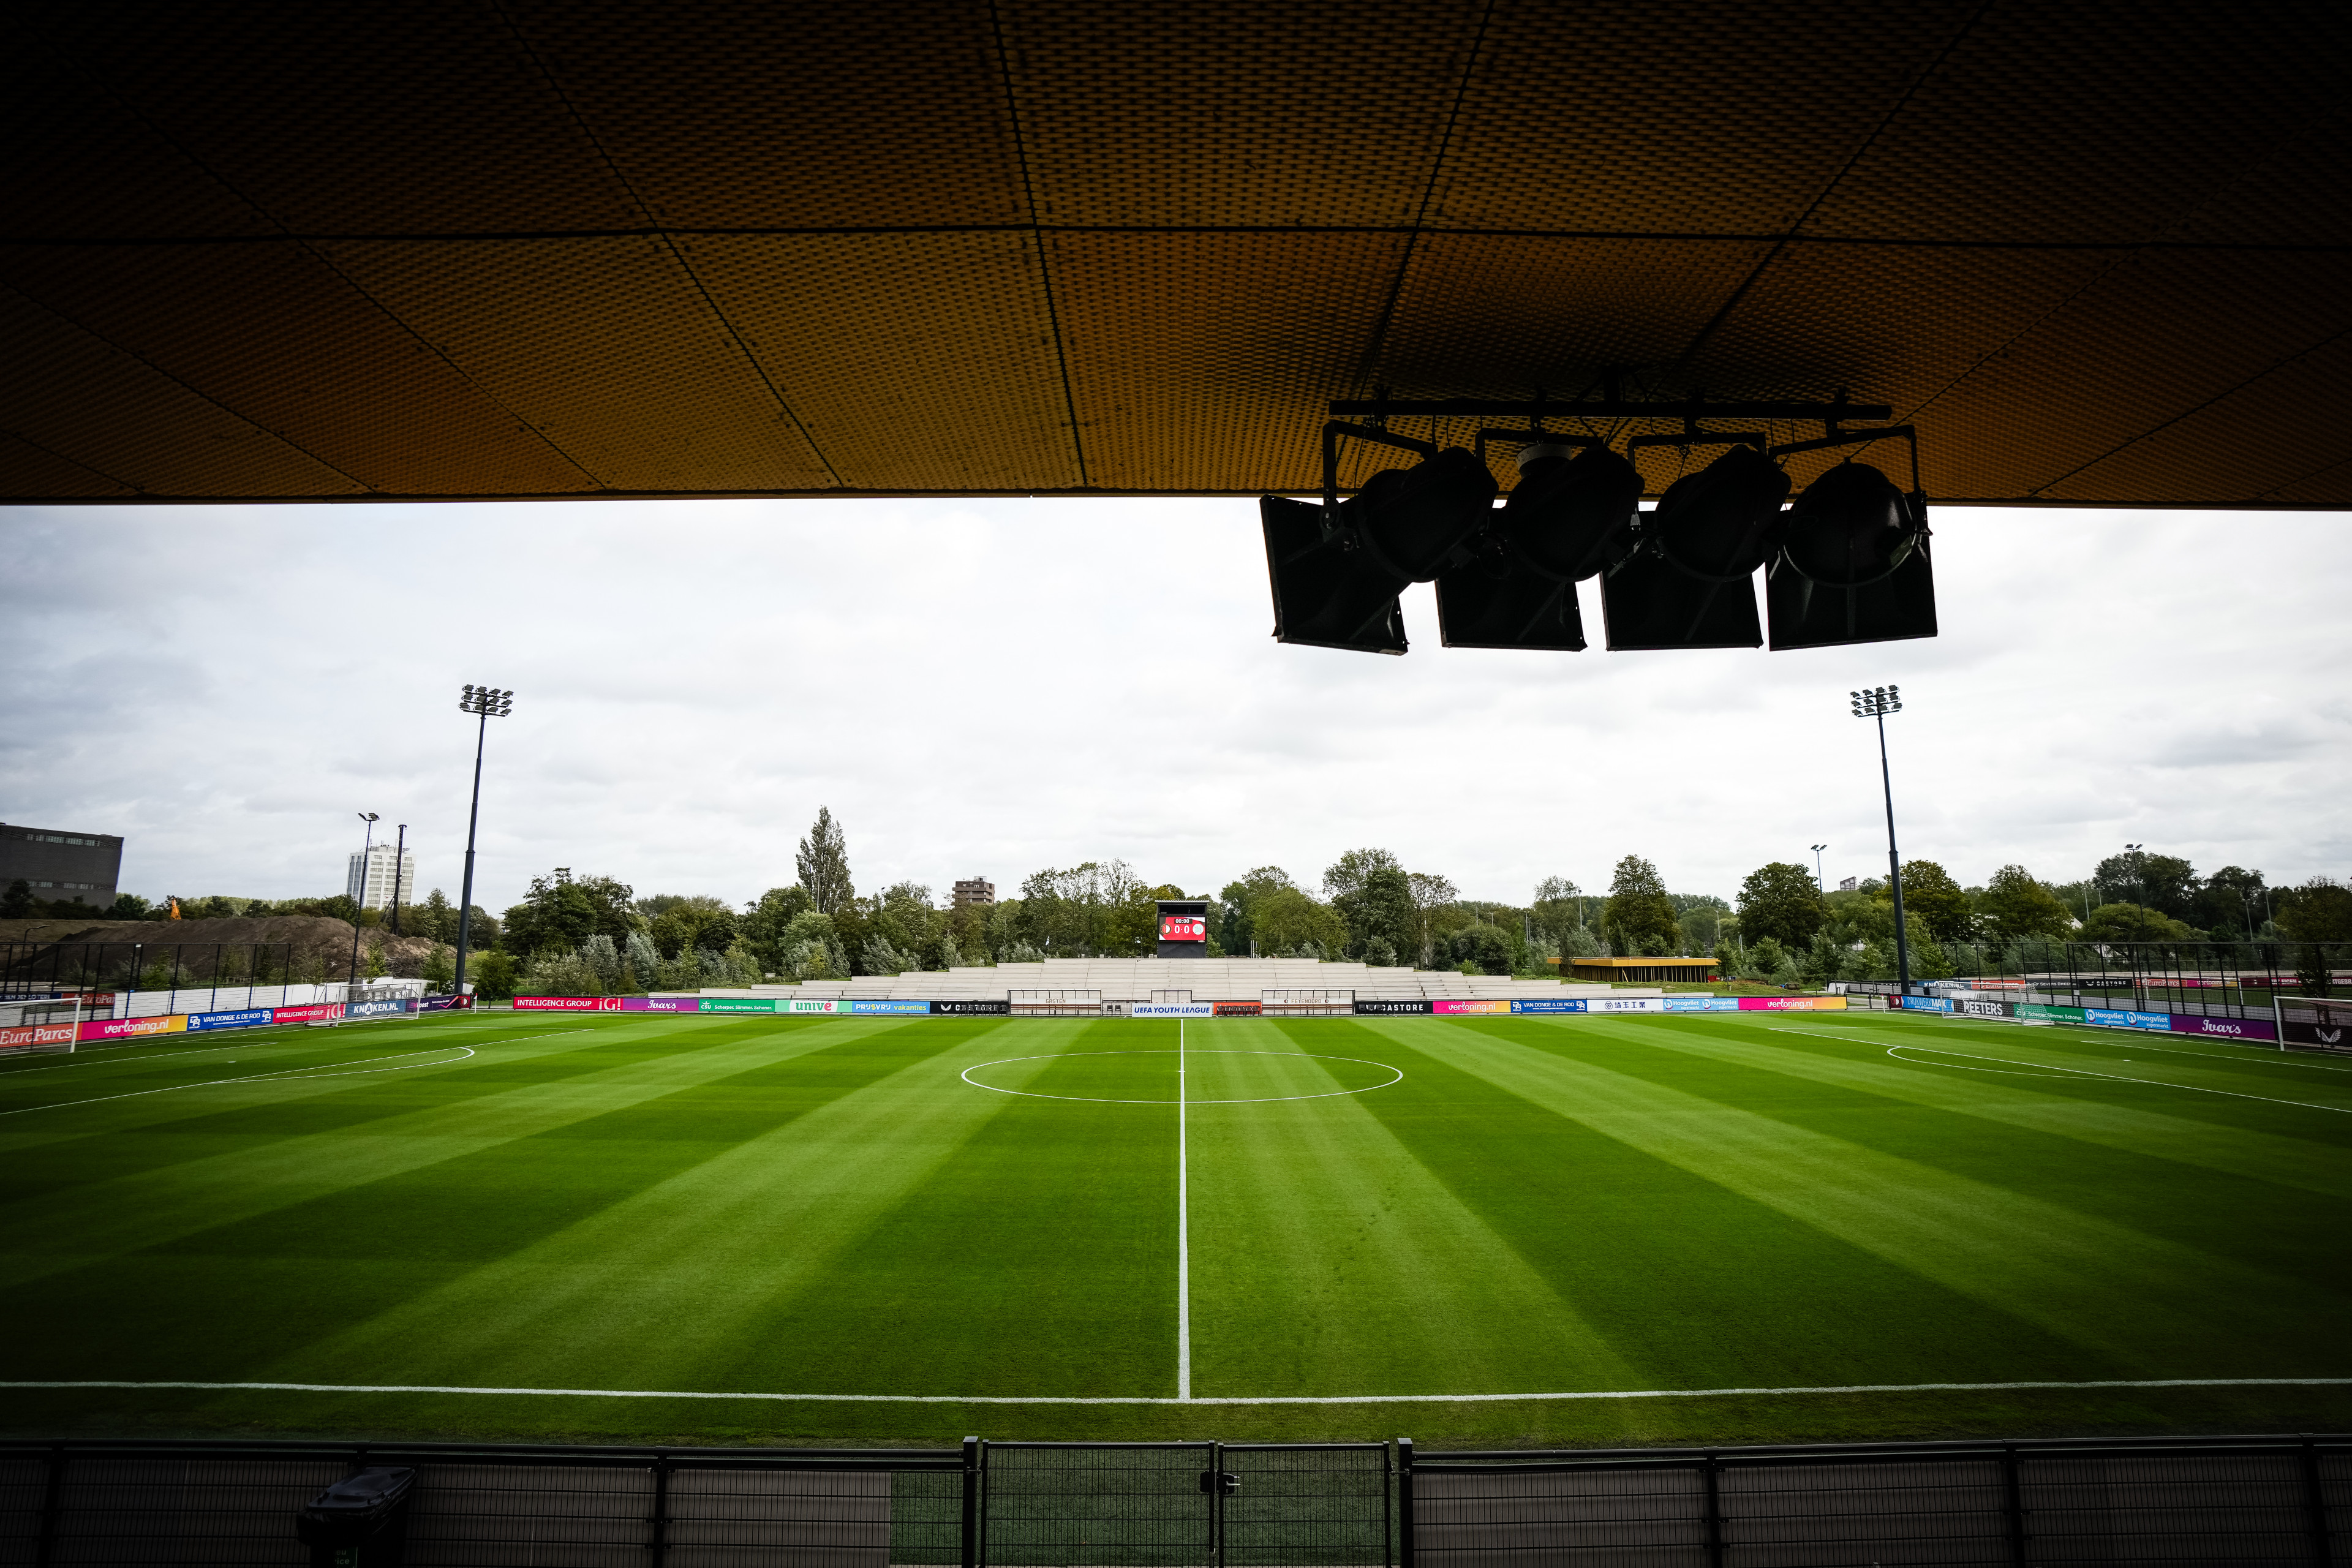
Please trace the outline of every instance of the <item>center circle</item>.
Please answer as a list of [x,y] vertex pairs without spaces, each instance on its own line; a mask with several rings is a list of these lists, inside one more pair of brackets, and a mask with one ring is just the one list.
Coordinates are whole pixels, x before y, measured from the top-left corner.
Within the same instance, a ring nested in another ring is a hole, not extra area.
[[1027,1062],[1075,1060],[1079,1058],[1134,1056],[1231,1057],[1273,1057],[1349,1064],[1376,1069],[1393,1075],[1382,1081],[1309,1094],[1217,1098],[1184,1094],[1183,1104],[1192,1105],[1265,1103],[1349,1096],[1389,1087],[1402,1080],[1404,1073],[1389,1063],[1313,1053],[1188,1049],[1181,1053],[1173,1050],[1068,1052],[1002,1058],[968,1068],[960,1075],[970,1086],[1017,1097],[1101,1103],[1176,1105],[1176,1095],[1152,1099],[1049,1093],[1004,1088],[973,1077],[992,1068]]

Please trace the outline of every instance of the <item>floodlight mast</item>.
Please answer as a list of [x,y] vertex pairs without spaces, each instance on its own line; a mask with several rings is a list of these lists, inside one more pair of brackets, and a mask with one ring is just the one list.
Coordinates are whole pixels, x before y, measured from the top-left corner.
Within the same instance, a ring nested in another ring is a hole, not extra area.
[[1898,687],[1891,686],[1851,692],[1853,717],[1874,717],[1877,725],[1889,841],[1890,879],[1893,899],[1900,995],[1911,994],[1911,975],[1891,790],[1891,773],[1888,766],[1884,724],[1885,715],[1902,710]]
[[469,941],[479,789],[488,717],[510,715],[512,692],[468,683],[462,688],[460,710],[478,716],[478,743],[462,885],[453,995],[462,999],[465,995],[465,976]]
[[1815,853],[1817,860],[1817,889],[1825,899],[1825,874],[1822,868],[1821,856],[1828,846],[1824,844],[1811,845],[1811,851]]
[[356,984],[358,977],[358,960],[360,942],[360,913],[363,909],[372,858],[372,839],[373,826],[380,818],[378,814],[363,811],[357,814],[366,824],[359,896],[356,901],[352,919],[353,937],[349,979],[350,983]]

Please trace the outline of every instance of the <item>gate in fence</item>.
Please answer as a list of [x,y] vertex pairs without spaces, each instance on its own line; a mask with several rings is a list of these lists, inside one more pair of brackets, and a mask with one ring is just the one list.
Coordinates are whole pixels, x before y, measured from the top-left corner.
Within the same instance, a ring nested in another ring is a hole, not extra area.
[[417,1474],[401,1538],[358,1560],[425,1568],[511,1564],[677,1568],[1555,1568],[1638,1563],[1651,1568],[1828,1568],[1832,1565],[2132,1563],[2352,1564],[2352,1436],[1870,1445],[1798,1448],[1414,1454],[1411,1443],[1324,1445],[964,1443],[960,1450],[566,1448],[509,1446],[77,1442],[0,1444],[0,1564],[306,1563],[317,1561],[295,1536],[295,1515],[325,1488],[367,1467],[412,1468]]
[[1135,1445],[989,1443],[984,1449],[980,1563],[1001,1568],[1381,1568],[1396,1560],[1391,1527],[1390,1449],[1386,1444],[1315,1445],[1235,1445],[1209,1442]]

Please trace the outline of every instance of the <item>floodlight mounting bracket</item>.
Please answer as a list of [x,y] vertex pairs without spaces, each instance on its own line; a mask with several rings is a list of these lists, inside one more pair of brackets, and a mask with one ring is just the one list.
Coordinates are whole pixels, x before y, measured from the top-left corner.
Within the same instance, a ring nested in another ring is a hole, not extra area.
[[1327,407],[1331,417],[1447,416],[1541,419],[1590,417],[1693,421],[1699,419],[1780,419],[1822,421],[1829,429],[1846,422],[1892,419],[1892,405],[1851,404],[1843,392],[1833,401],[1791,400],[1713,402],[1698,397],[1670,400],[1624,398],[1612,390],[1601,398],[1510,400],[1465,398],[1404,400],[1387,397],[1332,401]]
[[1344,436],[1412,451],[1424,458],[1436,457],[1440,449],[1435,445],[1394,434],[1374,426],[1354,425],[1333,419],[1323,427],[1323,481],[1321,525],[1327,541],[1339,532],[1338,456],[1339,441]]
[[1482,465],[1486,461],[1486,448],[1489,441],[1524,445],[1537,443],[1607,449],[1606,438],[1595,436],[1566,434],[1534,427],[1527,429],[1481,428],[1475,435],[1474,450]]
[[1923,517],[1926,500],[1920,476],[1916,426],[1905,425],[1843,433],[1836,432],[1821,438],[1781,445],[1769,447],[1766,455],[1777,460],[1784,456],[1801,452],[1846,447],[1865,446],[1882,438],[1901,438],[1908,444],[1910,451],[1913,497],[1921,506]]

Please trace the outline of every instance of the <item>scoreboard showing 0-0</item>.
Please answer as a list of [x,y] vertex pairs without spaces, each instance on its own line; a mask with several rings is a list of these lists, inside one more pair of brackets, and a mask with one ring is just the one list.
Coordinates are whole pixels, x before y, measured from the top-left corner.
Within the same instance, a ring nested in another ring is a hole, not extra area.
[[1193,958],[1206,955],[1208,900],[1158,900],[1159,931],[1157,955],[1161,958]]

